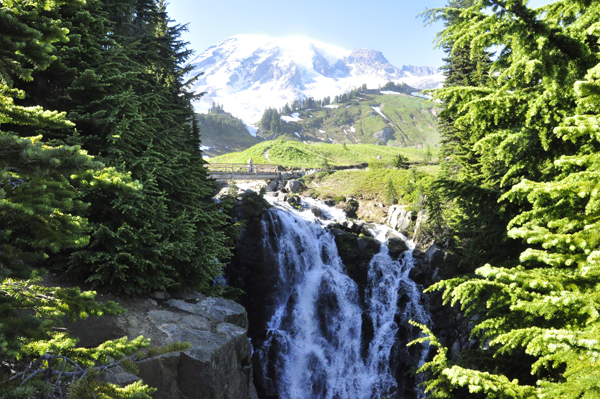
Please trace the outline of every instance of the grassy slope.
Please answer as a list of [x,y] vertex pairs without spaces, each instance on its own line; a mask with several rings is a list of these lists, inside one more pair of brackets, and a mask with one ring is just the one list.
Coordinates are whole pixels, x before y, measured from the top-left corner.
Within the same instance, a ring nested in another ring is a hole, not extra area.
[[[427,144],[433,147],[438,146],[440,137],[436,127],[437,121],[436,115],[439,111],[439,105],[428,102],[421,98],[403,94],[396,95],[362,94],[360,98],[353,99],[346,103],[339,104],[338,108],[331,109],[323,108],[299,111],[301,122],[289,122],[286,126],[290,132],[284,135],[286,140],[312,142],[345,143],[369,143],[374,144],[379,141],[373,134],[385,128],[392,128],[393,136],[385,145],[399,147],[421,147]],[[379,107],[388,120],[376,112],[372,107]],[[299,137],[294,132],[298,132]]]
[[[378,162],[389,165],[399,153],[405,156],[412,162],[422,162],[426,150],[414,148],[399,148],[369,144],[327,144],[323,143],[305,144],[293,141],[275,140],[260,143],[242,152],[232,153],[209,159],[211,163],[245,163],[249,158],[253,158],[254,163],[267,163],[278,164],[286,167],[319,168],[326,162],[332,165],[346,165]],[[432,152],[435,158],[437,150],[432,147]],[[376,160],[377,155],[381,157],[380,161]],[[264,155],[268,155],[268,160]]]
[[343,170],[330,173],[319,173],[305,176],[302,180],[307,188],[302,194],[320,198],[353,197],[366,200],[377,200],[388,205],[391,205],[388,189],[390,182],[394,189],[396,198],[400,203],[409,204],[416,202],[423,186],[439,172],[439,165],[430,165],[426,167],[417,166],[408,170],[384,168],[369,168],[369,170]]
[[[210,163],[245,163],[251,157],[255,163],[274,163],[287,167],[320,168],[326,161],[331,165],[348,165],[360,163],[369,163],[369,168],[361,170],[344,170],[332,172],[322,172],[306,176],[302,179],[308,189],[302,194],[320,198],[355,197],[367,200],[377,200],[390,205],[388,187],[390,180],[400,203],[410,204],[417,200],[422,185],[439,172],[439,165],[424,165],[423,161],[426,150],[413,148],[399,148],[366,144],[327,144],[323,143],[307,144],[290,141],[277,140],[260,143],[243,152],[227,154],[210,159]],[[399,153],[407,157],[414,165],[408,170],[389,168],[390,164]],[[433,160],[437,161],[437,149],[432,148]],[[270,161],[265,158],[267,151]],[[375,159],[379,155],[381,159]]]

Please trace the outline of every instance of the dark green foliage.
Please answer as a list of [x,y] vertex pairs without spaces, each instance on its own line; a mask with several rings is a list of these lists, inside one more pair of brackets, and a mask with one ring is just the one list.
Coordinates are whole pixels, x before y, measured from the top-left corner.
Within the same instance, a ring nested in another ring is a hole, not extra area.
[[227,114],[224,110],[224,109],[223,105],[218,105],[220,104],[216,103],[213,101],[212,105],[208,112],[208,114]]
[[425,164],[429,164],[433,161],[431,149],[429,145],[426,145],[426,151],[424,157],[424,162]]
[[[281,119],[281,116],[292,114],[291,108],[286,110],[285,106],[280,112],[276,109],[272,108],[268,108],[263,114],[259,123],[260,127],[264,130],[263,136],[267,136],[271,138],[275,138],[283,134],[293,134],[294,131],[299,131],[299,125],[293,122],[287,123]],[[289,108],[289,105],[285,105]]]
[[408,169],[410,166],[409,161],[407,157],[402,155],[403,154],[398,154],[396,158],[393,162],[392,165],[393,167],[401,169]]
[[[54,48],[51,44],[66,40],[66,30],[59,19],[54,18],[58,7],[70,8],[80,6],[78,2],[57,2],[51,3],[14,1],[0,8],[0,23],[3,28],[0,89],[0,358],[3,365],[0,397],[7,398],[41,397],[52,392],[54,379],[40,379],[43,375],[20,378],[21,374],[12,375],[10,371],[18,372],[20,367],[46,353],[68,355],[79,361],[90,364],[101,359],[116,359],[122,351],[134,351],[147,344],[147,340],[139,339],[131,343],[125,338],[116,343],[108,343],[98,348],[86,349],[75,348],[76,341],[57,328],[65,317],[72,319],[104,315],[115,315],[122,312],[112,301],[101,305],[94,301],[94,292],[80,292],[79,288],[59,288],[43,286],[37,272],[31,269],[50,254],[63,250],[85,246],[89,240],[89,227],[86,219],[77,214],[85,211],[86,205],[82,200],[82,194],[71,182],[84,178],[92,185],[110,184],[111,179],[126,184],[132,183],[126,174],[117,173],[91,158],[77,145],[52,145],[42,141],[42,133],[50,135],[55,131],[73,132],[73,124],[64,119],[64,113],[46,111],[38,105],[27,107],[20,104],[27,92],[14,88],[35,77],[36,73],[57,59],[49,54]],[[127,389],[130,395],[112,395],[108,397],[139,397],[150,389],[139,383]],[[32,364],[42,365],[46,374],[55,365],[38,360]],[[68,373],[73,370],[70,365],[64,369]],[[13,376],[14,382],[6,381]]]
[[258,193],[253,191],[245,193],[242,197],[241,202],[239,205],[239,210],[245,223],[258,223],[261,219],[264,212],[272,206],[265,200],[264,196],[266,192],[263,187]]
[[207,288],[222,268],[221,261],[229,256],[226,237],[221,230],[226,225],[227,217],[211,199],[216,187],[207,178],[191,104],[192,95],[187,92],[184,76],[189,70],[183,65],[191,53],[179,38],[184,27],[171,24],[161,2],[136,0],[107,3],[92,0],[79,7],[64,6],[53,10],[53,15],[69,29],[69,41],[56,46],[56,59],[47,70],[36,73],[32,84],[21,84],[31,95],[24,101],[28,104],[42,103],[51,108],[65,111],[78,130],[54,129],[48,136],[59,142],[77,143],[117,171],[129,175],[136,186],[135,190],[118,179],[105,179],[107,184],[95,184],[84,178],[75,181],[90,206],[84,215],[93,229],[89,246],[71,253],[68,271],[71,276],[83,278],[94,285],[110,285],[114,291],[132,294],[158,289],[179,288]]

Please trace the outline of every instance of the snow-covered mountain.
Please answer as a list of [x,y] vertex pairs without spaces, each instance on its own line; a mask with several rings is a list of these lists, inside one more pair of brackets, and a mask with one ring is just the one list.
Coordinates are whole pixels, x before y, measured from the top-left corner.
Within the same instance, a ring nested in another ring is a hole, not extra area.
[[436,68],[408,66],[398,68],[389,63],[381,52],[369,49],[358,49],[351,51],[313,40],[302,38],[277,39],[258,35],[237,35],[209,48],[192,61],[194,69],[191,74],[204,73],[192,89],[196,92],[207,92],[194,105],[197,112],[204,112],[209,109],[213,101],[223,105],[225,110],[251,124],[259,120],[264,110],[269,107],[281,108],[285,103],[311,96],[316,99],[338,95],[365,84],[370,88],[376,88],[390,81],[403,82],[419,89],[438,87],[443,80],[443,75]]

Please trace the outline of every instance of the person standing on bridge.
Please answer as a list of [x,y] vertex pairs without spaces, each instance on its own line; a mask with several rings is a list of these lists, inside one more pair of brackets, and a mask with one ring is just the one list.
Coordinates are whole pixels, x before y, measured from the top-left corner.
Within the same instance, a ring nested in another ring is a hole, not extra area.
[[252,172],[253,170],[253,161],[251,157],[248,161],[248,172]]

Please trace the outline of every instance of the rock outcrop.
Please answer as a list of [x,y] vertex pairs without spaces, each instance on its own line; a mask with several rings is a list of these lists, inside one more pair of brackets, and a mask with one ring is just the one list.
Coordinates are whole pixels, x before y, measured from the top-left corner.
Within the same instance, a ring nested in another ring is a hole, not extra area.
[[380,130],[373,134],[374,138],[376,138],[378,142],[378,144],[385,145],[386,145],[388,141],[394,138],[394,131],[391,127],[386,127],[381,130]]
[[406,210],[404,206],[400,205],[391,205],[388,211],[388,218],[387,223],[391,228],[399,231],[402,233],[406,232],[411,224],[412,220],[412,212]]
[[108,381],[125,385],[141,378],[145,383],[158,389],[152,396],[156,399],[258,399],[252,380],[251,349],[247,335],[248,321],[245,309],[235,302],[221,298],[209,298],[197,293],[189,293],[158,303],[150,298],[123,301],[122,306],[128,311],[121,316],[87,320],[66,324],[72,336],[79,337],[81,346],[91,346],[113,338],[115,334],[132,338],[142,335],[151,339],[152,345],[166,345],[177,341],[191,343],[191,349],[181,352],[168,353],[159,357],[146,359],[138,363],[139,372],[137,377],[117,368],[114,376],[106,376]]
[[301,183],[297,180],[293,179],[286,182],[285,189],[288,193],[297,193],[300,188],[301,188]]
[[357,200],[353,198],[347,198],[345,202],[342,202],[336,205],[337,208],[343,209],[348,217],[355,218],[357,217],[357,212],[359,209],[359,204]]
[[[342,225],[336,224],[329,226],[329,231],[334,237],[338,251],[349,277],[356,281],[360,287],[365,287],[367,283],[369,267],[372,258],[380,249],[380,244],[374,239],[362,234],[356,234],[361,230],[363,226],[349,221]],[[360,226],[357,232],[355,226]]]

